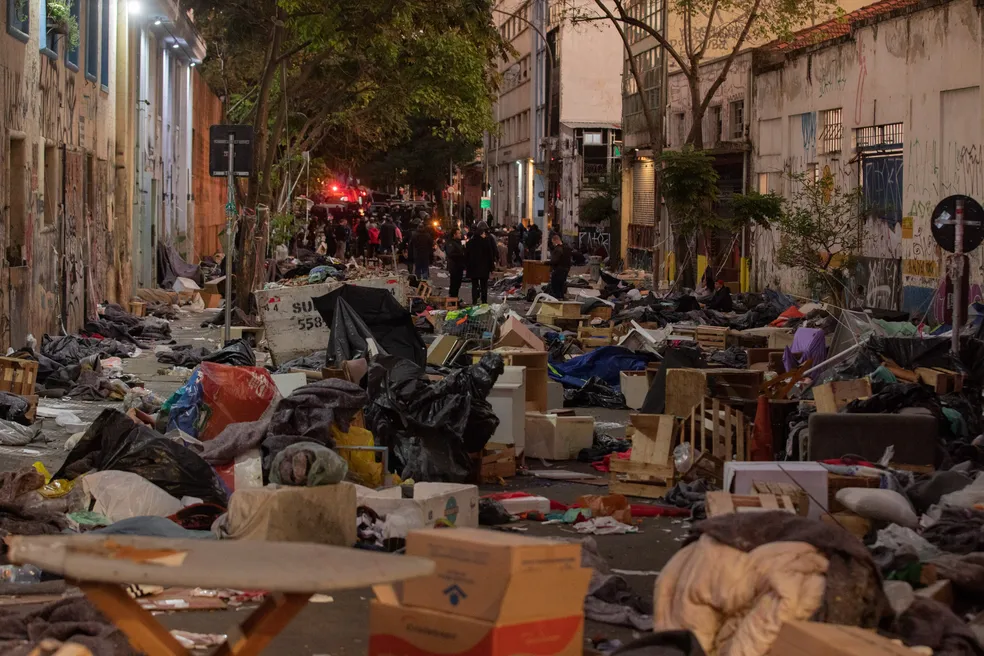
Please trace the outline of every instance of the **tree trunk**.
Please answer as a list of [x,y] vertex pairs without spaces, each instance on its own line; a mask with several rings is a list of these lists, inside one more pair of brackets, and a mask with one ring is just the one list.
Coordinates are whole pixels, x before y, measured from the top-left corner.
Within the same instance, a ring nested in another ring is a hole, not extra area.
[[694,73],[688,80],[691,99],[691,115],[692,125],[686,141],[686,145],[690,145],[696,150],[701,150],[704,148],[703,139],[702,121],[704,114],[704,108],[700,91],[700,75],[696,72],[699,68],[693,67]]

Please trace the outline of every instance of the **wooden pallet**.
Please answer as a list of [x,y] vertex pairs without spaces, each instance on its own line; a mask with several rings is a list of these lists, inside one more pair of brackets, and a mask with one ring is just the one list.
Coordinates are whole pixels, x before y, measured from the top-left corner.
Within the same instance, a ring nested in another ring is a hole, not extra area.
[[578,340],[584,348],[595,348],[614,344],[614,333],[613,328],[609,327],[605,328],[597,328],[589,326],[580,326],[578,329]]
[[752,485],[753,491],[757,494],[763,494],[781,498],[787,497],[792,500],[798,515],[807,516],[809,512],[810,502],[809,496],[803,488],[796,484],[792,483],[764,481],[753,481]]
[[696,330],[696,340],[699,346],[704,349],[715,350],[726,349],[728,339],[729,329],[726,327],[700,326]]
[[940,368],[915,368],[915,373],[918,377],[920,382],[933,388],[937,394],[944,394],[962,391],[965,376],[957,372]]
[[734,513],[774,511],[784,511],[792,514],[796,513],[795,505],[789,495],[777,496],[770,494],[744,495],[735,495],[725,492],[718,491],[706,493],[706,509],[708,517]]
[[588,314],[592,319],[599,318],[605,321],[611,321],[613,313],[613,308],[605,304],[601,304],[589,310]]
[[748,457],[748,445],[751,435],[752,422],[747,421],[743,413],[722,400],[705,398],[684,421],[685,441],[689,441],[693,449],[709,454],[724,461],[736,460],[743,461]]
[[610,473],[608,490],[610,494],[619,494],[647,498],[662,498],[674,483],[674,471],[672,466],[661,466],[643,462],[637,462],[630,460],[624,460],[613,457],[609,463]]
[[34,395],[38,369],[38,362],[24,359],[0,357],[0,391],[26,396]]

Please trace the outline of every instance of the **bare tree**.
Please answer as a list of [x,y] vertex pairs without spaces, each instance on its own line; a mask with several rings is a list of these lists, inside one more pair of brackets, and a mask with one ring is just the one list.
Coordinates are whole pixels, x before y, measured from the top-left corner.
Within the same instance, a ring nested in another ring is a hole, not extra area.
[[[703,149],[704,140],[702,128],[703,118],[714,95],[727,78],[736,57],[746,46],[789,36],[793,30],[834,14],[836,10],[835,0],[667,0],[669,17],[667,29],[663,31],[643,20],[635,10],[648,0],[593,0],[594,7],[583,0],[565,0],[565,14],[575,23],[609,21],[617,25],[624,44],[631,73],[642,97],[649,132],[655,147],[661,137],[653,123],[639,72],[626,35],[626,27],[635,28],[652,37],[685,77],[689,89],[691,127],[684,144]],[[704,87],[702,66],[707,60],[720,58],[722,65],[708,86]]]

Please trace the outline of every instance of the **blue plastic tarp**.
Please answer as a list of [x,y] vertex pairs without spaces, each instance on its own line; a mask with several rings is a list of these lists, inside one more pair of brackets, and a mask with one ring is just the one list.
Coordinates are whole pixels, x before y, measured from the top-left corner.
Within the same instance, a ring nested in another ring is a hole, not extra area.
[[644,370],[648,362],[656,360],[656,355],[637,352],[618,346],[605,346],[562,363],[552,362],[549,367],[550,378],[561,383],[567,388],[581,388],[589,378],[598,377],[617,390],[620,388],[620,371]]

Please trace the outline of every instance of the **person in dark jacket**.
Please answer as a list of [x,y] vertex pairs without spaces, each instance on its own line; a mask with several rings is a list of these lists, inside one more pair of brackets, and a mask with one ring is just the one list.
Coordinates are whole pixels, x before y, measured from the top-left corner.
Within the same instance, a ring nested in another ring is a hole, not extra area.
[[419,280],[429,280],[429,268],[433,251],[433,247],[434,243],[432,231],[424,223],[420,223],[418,226],[411,239],[411,246],[414,265],[414,272]]
[[541,249],[542,231],[536,223],[531,223],[526,235],[524,243],[524,259],[532,260],[537,258],[536,253]]
[[396,227],[391,217],[386,215],[379,229],[379,247],[380,253],[387,256],[391,254],[393,248],[396,244]]
[[454,298],[459,298],[460,289],[464,274],[466,263],[466,255],[465,248],[461,241],[462,234],[460,228],[455,228],[451,236],[447,241],[445,250],[448,269],[450,277],[450,287],[448,296]]
[[467,272],[472,281],[472,304],[476,305],[480,303],[484,304],[488,302],[488,281],[490,274],[494,268],[497,251],[493,241],[488,232],[488,226],[484,221],[475,226],[472,237],[466,245],[466,260]]
[[521,265],[522,258],[520,252],[521,234],[519,230],[515,225],[508,228],[507,243],[507,257],[509,266]]
[[722,312],[729,312],[733,311],[733,306],[730,288],[724,284],[723,280],[716,280],[715,289],[710,299],[706,304],[706,308]]
[[370,238],[367,219],[363,218],[358,224],[355,231],[357,248],[356,257],[360,257],[365,258],[368,253],[368,246]]
[[563,300],[566,293],[568,275],[572,264],[572,256],[570,248],[565,244],[559,234],[553,233],[551,240],[551,249],[550,264],[551,268],[550,283],[550,294],[559,300]]
[[346,219],[342,218],[335,224],[336,250],[335,255],[336,259],[344,260],[346,253],[350,234]]

